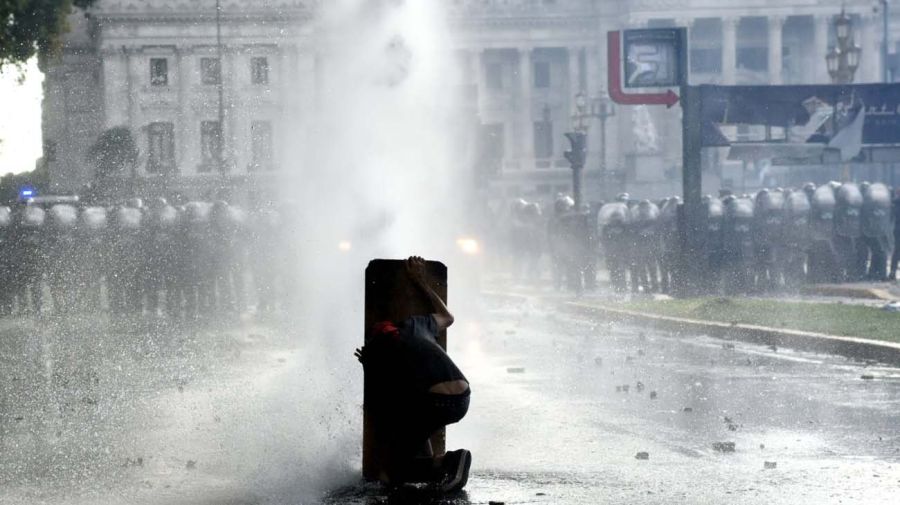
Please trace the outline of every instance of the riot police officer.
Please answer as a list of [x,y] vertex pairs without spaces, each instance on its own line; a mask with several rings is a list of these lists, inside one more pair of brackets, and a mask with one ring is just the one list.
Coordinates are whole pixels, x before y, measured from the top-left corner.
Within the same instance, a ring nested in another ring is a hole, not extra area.
[[756,285],[757,289],[771,290],[780,285],[781,279],[782,243],[784,195],[782,191],[762,189],[758,192],[755,199],[754,215],[752,231],[755,238],[755,260],[756,266],[755,271]]
[[616,292],[623,293],[628,290],[627,279],[628,258],[630,245],[629,228],[630,211],[624,202],[613,202],[602,206],[598,214],[598,235],[605,259],[611,285]]
[[14,211],[11,247],[11,258],[13,266],[12,285],[20,312],[40,314],[42,310],[43,300],[43,286],[44,272],[47,263],[43,232],[46,219],[46,212],[38,206],[27,204]]
[[808,196],[810,193],[805,190],[787,192],[784,203],[783,231],[783,273],[786,286],[796,287],[804,281],[806,268],[806,257],[811,239],[811,230],[810,219],[811,207]]
[[104,207],[90,206],[81,211],[78,225],[75,255],[79,266],[77,273],[77,283],[79,287],[81,301],[80,305],[84,308],[96,311],[102,309],[102,289],[105,273],[112,273],[109,264],[111,251],[108,246],[108,216],[107,211]]
[[659,244],[658,228],[659,210],[656,204],[646,199],[641,201],[630,209],[630,219],[632,243],[632,251],[631,255],[633,266],[632,289],[638,288],[647,293],[658,291],[659,283],[656,269]]
[[868,264],[866,275],[867,280],[882,281],[886,280],[886,266],[888,257],[894,247],[890,192],[886,185],[881,183],[867,184],[863,189],[863,202],[861,216],[862,239],[860,245],[860,256],[859,260],[863,265]]
[[814,283],[835,282],[839,276],[838,259],[834,242],[835,238],[834,229],[834,217],[836,202],[834,188],[831,184],[825,184],[815,189],[811,199],[810,224],[810,242],[808,248],[808,281]]
[[66,204],[56,204],[50,208],[46,225],[44,244],[47,260],[46,274],[55,313],[66,314],[75,304],[77,293],[70,289],[74,284],[76,270],[83,267],[76,262],[76,257],[73,253],[75,248],[78,213],[74,206]]
[[548,222],[548,248],[551,264],[551,270],[554,286],[558,290],[562,289],[566,278],[566,274],[570,268],[569,263],[572,259],[567,246],[567,235],[564,228],[564,216],[572,212],[574,208],[574,201],[571,197],[560,194],[554,202],[554,212],[552,217]]
[[750,269],[752,265],[754,256],[754,244],[752,236],[752,228],[754,204],[749,198],[729,196],[722,202],[725,206],[725,216],[723,230],[723,269],[726,294],[746,293],[750,287]]
[[11,262],[13,251],[11,242],[12,226],[12,212],[10,208],[5,206],[0,206],[0,316],[5,316],[12,313],[14,304],[13,287],[13,270],[16,266]]
[[840,278],[845,281],[853,281],[860,280],[863,276],[865,268],[858,253],[858,247],[861,241],[862,233],[861,213],[863,202],[863,196],[858,186],[853,183],[844,183],[838,187],[834,194],[836,203],[834,217],[834,241],[839,263]]

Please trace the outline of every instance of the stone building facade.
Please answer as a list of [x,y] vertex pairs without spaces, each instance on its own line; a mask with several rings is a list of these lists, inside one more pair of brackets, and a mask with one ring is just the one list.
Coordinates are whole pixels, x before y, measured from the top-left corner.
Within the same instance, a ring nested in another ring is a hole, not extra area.
[[[125,125],[132,130],[142,154],[132,176],[146,192],[178,190],[199,196],[220,185],[253,188],[277,181],[288,132],[300,127],[291,122],[314,105],[317,50],[313,22],[317,3],[294,0],[221,0],[221,56],[217,51],[215,0],[102,0],[87,14],[73,15],[73,30],[60,58],[46,64],[44,119],[45,158],[48,162],[54,191],[77,191],[92,179],[85,159],[86,150],[104,128]],[[844,7],[853,19],[862,56],[857,83],[881,80],[881,14],[871,1],[743,0],[449,0],[445,2],[455,54],[462,70],[461,94],[476,114],[482,146],[474,169],[493,195],[547,200],[570,189],[570,172],[562,154],[567,147],[562,133],[570,129],[575,95],[604,96],[606,85],[606,31],[618,28],[687,26],[689,33],[691,83],[756,84],[827,83],[824,55],[835,41],[831,21]],[[622,189],[644,197],[678,192],[680,181],[680,109],[618,107],[606,125],[605,144],[598,119],[591,124],[585,186],[587,199],[605,198]],[[706,163],[709,185],[736,184],[735,167],[713,152]],[[660,145],[650,149],[640,132],[646,129],[648,117]],[[219,122],[219,82],[223,91],[224,130]],[[900,32],[893,18],[890,33]]]

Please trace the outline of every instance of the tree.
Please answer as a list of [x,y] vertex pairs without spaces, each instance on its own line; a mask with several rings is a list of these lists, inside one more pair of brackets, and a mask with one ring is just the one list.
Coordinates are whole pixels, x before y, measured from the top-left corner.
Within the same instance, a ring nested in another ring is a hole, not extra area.
[[126,127],[120,126],[107,129],[101,133],[89,150],[87,155],[88,159],[94,166],[94,180],[96,188],[103,193],[111,191],[120,194],[125,188],[125,177],[133,178],[139,153],[131,131]]
[[43,56],[49,56],[59,48],[62,35],[68,30],[67,17],[72,11],[73,6],[84,8],[91,6],[96,0],[0,0],[0,69],[9,64],[20,65],[36,54]]

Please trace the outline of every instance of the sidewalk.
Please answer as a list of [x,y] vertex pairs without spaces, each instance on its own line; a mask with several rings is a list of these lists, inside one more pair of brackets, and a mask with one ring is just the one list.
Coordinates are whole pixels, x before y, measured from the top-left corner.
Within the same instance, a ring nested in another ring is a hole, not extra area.
[[801,290],[801,294],[819,296],[874,300],[878,300],[887,302],[900,300],[900,283],[894,281],[889,282],[862,282],[838,284],[824,284],[804,286]]

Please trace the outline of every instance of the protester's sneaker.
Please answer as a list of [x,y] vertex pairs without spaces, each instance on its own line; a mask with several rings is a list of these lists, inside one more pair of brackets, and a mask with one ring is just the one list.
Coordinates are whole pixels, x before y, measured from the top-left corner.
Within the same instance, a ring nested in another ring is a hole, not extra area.
[[446,453],[442,465],[445,475],[440,484],[440,490],[446,493],[458,491],[463,489],[467,482],[472,460],[470,451],[462,449]]

